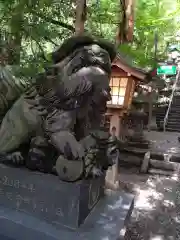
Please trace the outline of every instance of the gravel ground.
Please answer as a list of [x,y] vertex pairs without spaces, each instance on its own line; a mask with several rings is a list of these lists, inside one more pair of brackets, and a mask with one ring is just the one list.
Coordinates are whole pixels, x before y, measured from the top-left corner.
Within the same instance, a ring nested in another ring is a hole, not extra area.
[[131,218],[131,222],[129,223],[127,231],[125,240],[180,240],[180,218],[179,214],[180,208],[180,185],[178,181],[177,177],[168,177],[152,176],[148,178],[147,183],[141,184],[140,188],[135,190],[137,194],[134,211]]
[[[127,174],[122,172],[120,175],[120,180],[123,182],[127,182],[128,187],[126,187],[125,191],[133,191],[136,195],[135,207],[132,215],[131,220],[127,228],[125,240],[180,240],[180,176],[178,173],[173,176],[169,177],[159,176],[141,175],[138,173],[131,173]],[[147,134],[147,138],[153,141],[153,148],[166,152],[173,151],[173,147],[178,152],[180,144],[178,143],[177,138],[180,134],[174,133],[164,133],[152,132]]]

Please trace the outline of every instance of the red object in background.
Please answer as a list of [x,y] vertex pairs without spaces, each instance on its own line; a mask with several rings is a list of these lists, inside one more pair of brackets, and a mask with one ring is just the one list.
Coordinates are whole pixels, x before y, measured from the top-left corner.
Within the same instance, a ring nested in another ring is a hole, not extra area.
[[154,69],[150,72],[150,75],[153,77],[157,76],[157,68],[156,68]]

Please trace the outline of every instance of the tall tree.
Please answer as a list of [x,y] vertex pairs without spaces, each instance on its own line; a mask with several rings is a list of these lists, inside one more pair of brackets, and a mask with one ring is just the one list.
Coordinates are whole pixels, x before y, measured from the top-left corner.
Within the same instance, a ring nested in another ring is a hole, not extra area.
[[[0,24],[1,30],[0,37],[1,53],[6,51],[7,64],[20,66],[17,71],[22,75],[31,76],[38,71],[41,71],[46,64],[51,60],[48,54],[62,42],[66,38],[74,34],[77,25],[75,21],[76,17],[76,0],[63,0],[59,1],[53,0],[10,0],[6,1],[0,1]],[[134,34],[133,43],[128,43],[120,38],[120,45],[119,50],[126,55],[130,56],[130,58],[135,59],[135,63],[141,66],[147,66],[151,67],[154,63],[154,32],[156,28],[158,35],[158,57],[163,57],[166,47],[166,41],[165,37],[168,35],[173,35],[179,27],[179,23],[168,19],[173,19],[173,17],[177,17],[178,13],[175,8],[171,10],[170,7],[174,4],[168,5],[168,0],[136,0]],[[82,10],[83,15],[80,16],[83,23],[87,12],[87,20],[85,23],[85,29],[89,31],[93,35],[105,37],[114,42],[115,42],[117,34],[117,30],[119,26],[120,33],[126,34],[126,39],[130,33],[132,39],[132,31],[133,27],[131,23],[133,17],[131,5],[135,2],[131,0],[89,0],[87,3],[87,8]],[[124,9],[121,3],[127,3]],[[129,26],[130,32],[126,31]],[[122,21],[126,19],[126,24]],[[86,0],[77,0],[83,2]]]
[[76,14],[75,27],[75,31],[77,35],[79,35],[83,33],[84,33],[85,29],[85,24],[87,13],[87,9],[86,0],[77,0],[76,3]]
[[157,58],[162,59],[166,52],[167,40],[167,36],[173,36],[179,27],[179,26],[176,22],[176,14],[173,7],[176,6],[176,2],[169,4],[167,0],[148,0],[150,1],[142,0],[138,0],[136,6],[135,17],[134,40],[133,44],[125,44],[120,46],[120,51],[121,51],[135,59],[135,63],[141,66],[146,67],[148,66],[153,68],[155,59],[154,58],[155,44],[156,36],[158,36],[158,53]]

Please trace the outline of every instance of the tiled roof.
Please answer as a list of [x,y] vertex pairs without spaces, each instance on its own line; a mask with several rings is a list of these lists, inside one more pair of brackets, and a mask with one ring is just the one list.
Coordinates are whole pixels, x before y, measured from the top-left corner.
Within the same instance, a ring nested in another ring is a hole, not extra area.
[[148,74],[149,71],[146,70],[141,68],[137,67],[133,60],[126,55],[122,53],[118,53],[117,56],[118,59],[128,65],[130,66],[128,67],[130,67],[145,74]]
[[139,80],[147,83],[147,82],[151,81],[151,77],[148,71],[140,68],[135,65],[131,59],[128,59],[128,57],[120,53],[118,53],[116,58],[112,65],[114,65],[118,67],[124,71],[130,74],[135,77],[135,78]]

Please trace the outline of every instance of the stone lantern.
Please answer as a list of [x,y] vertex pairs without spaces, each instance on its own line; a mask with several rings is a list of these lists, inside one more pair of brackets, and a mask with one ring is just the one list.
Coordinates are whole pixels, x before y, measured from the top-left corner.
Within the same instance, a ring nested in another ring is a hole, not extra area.
[[135,86],[140,82],[141,82],[145,81],[147,77],[147,73],[146,72],[142,70],[132,66],[125,61],[119,54],[118,56],[112,65],[112,73],[110,82],[111,92],[111,97],[112,97],[111,101],[109,101],[107,105],[107,109],[106,118],[109,123],[109,130],[116,129],[116,136],[118,137],[120,136],[121,128],[121,121],[124,115],[127,113],[131,106],[132,100],[134,94]]

